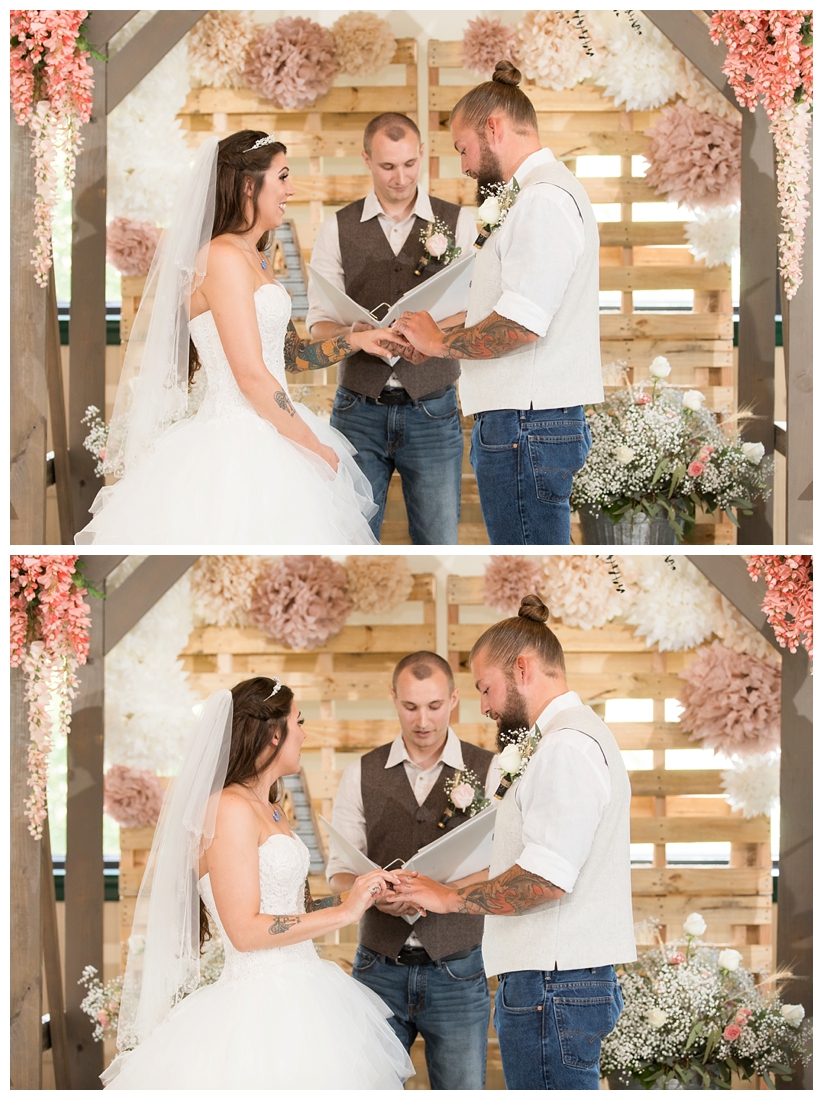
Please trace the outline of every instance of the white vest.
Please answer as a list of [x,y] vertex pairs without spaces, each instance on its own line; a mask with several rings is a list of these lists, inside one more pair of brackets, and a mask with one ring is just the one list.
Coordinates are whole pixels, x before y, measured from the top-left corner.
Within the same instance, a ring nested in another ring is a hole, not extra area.
[[[610,776],[611,794],[593,838],[592,847],[571,892],[540,907],[514,916],[486,916],[482,945],[485,971],[490,975],[523,970],[563,970],[602,966],[634,961],[636,957],[632,907],[630,861],[630,783],[619,748],[610,730],[590,707],[582,705],[558,712],[543,731],[544,739],[561,728],[574,728],[593,738],[603,749]],[[523,850],[523,817],[515,799],[518,782],[514,783],[498,806],[489,873],[490,879],[515,865]]]
[[[599,323],[599,234],[592,206],[583,187],[563,163],[555,162],[537,166],[521,182],[521,190],[533,186],[557,185],[570,194],[580,211],[584,227],[584,251],[573,272],[560,305],[544,337],[502,357],[464,363],[458,386],[463,415],[498,409],[538,410],[564,408],[603,400]],[[501,295],[502,266],[498,251],[499,236],[507,230],[506,222],[490,236],[474,262],[465,327],[472,326],[492,314]]]

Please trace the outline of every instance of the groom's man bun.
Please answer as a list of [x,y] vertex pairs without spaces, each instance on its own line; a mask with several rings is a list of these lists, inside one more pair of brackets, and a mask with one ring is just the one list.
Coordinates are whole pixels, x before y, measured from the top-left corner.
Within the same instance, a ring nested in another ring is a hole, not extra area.
[[478,133],[482,133],[489,117],[494,114],[505,114],[515,132],[522,134],[537,134],[538,122],[534,106],[528,96],[518,87],[523,76],[511,61],[503,59],[497,62],[492,79],[475,87],[460,99],[452,110],[449,122],[450,126],[457,121]]
[[562,647],[556,635],[546,624],[550,613],[548,608],[537,594],[529,594],[522,598],[518,615],[499,622],[487,629],[474,644],[469,657],[470,662],[481,653],[487,662],[506,671],[510,670],[519,655],[527,651],[536,656],[543,667],[549,673],[565,675],[565,662]]
[[550,613],[548,608],[543,602],[537,594],[526,595],[522,600],[520,608],[518,612],[518,617],[531,620],[540,623],[546,623]]

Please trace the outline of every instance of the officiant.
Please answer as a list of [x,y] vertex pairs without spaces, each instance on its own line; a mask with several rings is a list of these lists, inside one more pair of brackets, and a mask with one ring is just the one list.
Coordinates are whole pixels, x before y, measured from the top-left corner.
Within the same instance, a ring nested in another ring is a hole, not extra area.
[[[449,717],[459,698],[450,665],[435,653],[422,651],[403,657],[393,672],[391,694],[401,730],[394,740],[368,753],[344,770],[334,804],[332,824],[347,840],[381,866],[410,858],[418,849],[442,836],[441,820],[452,828],[467,820],[467,814],[448,799],[447,786],[460,772],[462,781],[476,784],[478,794],[490,798],[500,781],[495,754],[457,738],[449,724]],[[393,1011],[390,1023],[408,1051],[418,1034],[423,1036],[431,1089],[483,1089],[485,1085],[486,1051],[490,1004],[480,947],[484,918],[476,916],[444,917],[432,914],[409,925],[402,915],[417,912],[404,899],[378,900],[361,920],[352,976],[375,991]],[[348,890],[355,877],[354,870],[332,845],[326,873],[335,894]],[[465,884],[485,880],[486,870],[459,881]]]
[[497,64],[492,80],[469,91],[454,107],[449,124],[464,173],[478,182],[481,230],[465,326],[445,333],[426,312],[403,315],[394,326],[423,355],[466,360],[459,383],[462,412],[474,416],[471,459],[477,480],[483,518],[492,544],[563,545],[570,543],[570,499],[573,476],[583,465],[592,443],[583,405],[603,401],[599,327],[599,235],[594,212],[583,185],[541,142],[534,105],[518,86],[521,74],[508,60]]
[[[392,368],[384,359],[357,351],[340,364],[331,422],[357,449],[356,461],[371,484],[378,510],[370,525],[379,540],[390,479],[395,469],[400,475],[412,544],[457,544],[463,441],[455,387],[460,368],[453,359],[428,358],[416,367],[401,359]],[[321,223],[310,262],[319,273],[359,304],[381,317],[402,295],[441,270],[457,254],[471,251],[477,230],[471,214],[455,204],[432,197],[417,186],[424,150],[417,125],[403,114],[386,113],[373,118],[365,127],[363,156],[374,185],[366,197],[348,205]],[[327,339],[353,331],[325,306],[309,282],[307,325],[313,340]]]

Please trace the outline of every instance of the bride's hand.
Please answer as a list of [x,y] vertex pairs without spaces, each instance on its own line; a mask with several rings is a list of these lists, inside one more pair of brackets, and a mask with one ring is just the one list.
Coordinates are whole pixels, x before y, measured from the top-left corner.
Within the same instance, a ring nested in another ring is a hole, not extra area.
[[409,342],[392,329],[386,328],[377,328],[352,333],[349,341],[355,350],[362,350],[370,354],[387,359],[403,354],[403,351],[410,348]]
[[400,884],[400,878],[394,873],[377,869],[355,879],[343,904],[348,908],[352,916],[352,921],[358,920],[380,897],[394,896],[389,887],[389,883],[396,886]]
[[339,461],[339,457],[336,451],[329,446],[320,444],[317,452],[320,457],[329,464],[335,473],[338,471]]

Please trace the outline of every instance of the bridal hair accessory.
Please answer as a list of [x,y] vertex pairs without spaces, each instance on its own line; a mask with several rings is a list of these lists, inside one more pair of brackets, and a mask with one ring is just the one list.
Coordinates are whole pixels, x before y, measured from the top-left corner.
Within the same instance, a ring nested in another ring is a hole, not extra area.
[[267,145],[276,143],[277,139],[275,134],[270,134],[264,138],[259,139],[252,147],[243,151],[245,153],[251,152]]
[[266,700],[270,699],[276,695],[283,686],[281,681],[276,678],[272,678],[274,686],[270,694]]

